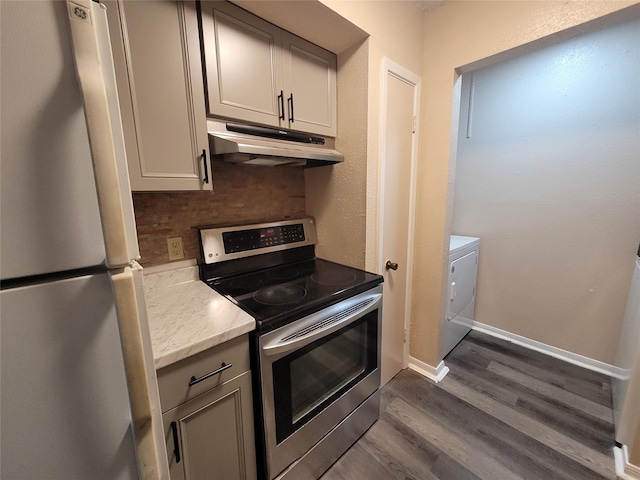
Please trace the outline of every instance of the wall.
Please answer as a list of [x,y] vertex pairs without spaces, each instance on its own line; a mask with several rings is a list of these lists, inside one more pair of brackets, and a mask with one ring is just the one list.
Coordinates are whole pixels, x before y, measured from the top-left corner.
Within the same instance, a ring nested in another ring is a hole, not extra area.
[[[438,346],[441,322],[446,306],[446,292],[445,287],[448,240],[451,230],[455,161],[456,129],[452,129],[452,109],[457,71],[469,71],[540,47],[638,14],[637,2],[627,0],[578,2],[550,1],[541,2],[527,1],[515,2],[487,1],[483,2],[463,1],[449,2],[425,15],[423,87],[421,122],[421,155],[418,171],[418,188],[416,231],[416,245],[412,310],[411,355],[433,366],[438,364]],[[636,465],[640,462],[640,441],[636,441],[629,456]],[[640,428],[635,434],[640,438]],[[621,10],[634,5],[630,10]]]
[[299,168],[277,168],[254,166],[242,166],[213,162],[213,192],[172,192],[134,193],[133,198],[141,256],[140,264],[147,267],[168,262],[167,237],[183,236],[185,259],[196,259],[199,254],[197,231],[191,228],[198,225],[256,223],[267,221],[305,217],[304,172]]
[[[609,364],[613,364],[640,234],[640,26],[640,19],[584,35],[464,75],[457,154],[452,233],[481,237],[482,245],[479,265],[475,320],[482,323]],[[472,116],[468,119],[469,87],[473,75]],[[467,124],[471,127],[470,138],[466,138]]]
[[[629,16],[629,11],[619,12],[612,18],[599,18],[637,3],[632,1],[572,2],[553,1],[537,2],[475,2],[457,1],[447,3],[425,14],[423,86],[421,121],[420,159],[418,169],[418,185],[415,264],[412,309],[411,356],[434,366],[439,362],[438,351],[441,323],[446,308],[445,287],[448,247],[453,201],[453,183],[455,176],[455,149],[457,128],[452,129],[454,86],[457,76],[456,69],[469,71],[584,32]],[[597,18],[593,24],[582,25]]]
[[[378,179],[380,148],[380,133],[382,58],[387,57],[417,74],[422,70],[422,49],[423,27],[422,13],[417,2],[397,1],[368,1],[320,0],[328,7],[370,35],[368,42],[368,61],[367,82],[362,88],[368,88],[365,100],[352,82],[345,90],[338,86],[338,100],[345,112],[339,115],[339,135],[335,145],[339,150],[345,142],[350,142],[349,148],[366,134],[366,156],[359,145],[357,155],[346,159],[347,162],[357,161],[357,167],[348,172],[359,183],[355,187],[347,177],[332,179],[332,196],[325,195],[322,206],[317,210],[331,222],[319,223],[319,229],[327,238],[323,251],[326,257],[378,272]],[[315,181],[316,172],[308,171],[307,176],[307,205],[315,201],[310,189]],[[352,96],[359,100],[352,108],[350,103]],[[349,249],[349,256],[342,253],[345,248]]]
[[367,166],[368,64],[369,40],[342,51],[338,56],[338,136],[336,140],[336,148],[345,155],[345,162],[330,168],[307,169],[305,173],[306,189],[306,205],[307,213],[315,218],[318,226],[318,241],[315,252],[319,257],[360,268],[365,267],[365,226],[364,217],[366,206],[366,176]]

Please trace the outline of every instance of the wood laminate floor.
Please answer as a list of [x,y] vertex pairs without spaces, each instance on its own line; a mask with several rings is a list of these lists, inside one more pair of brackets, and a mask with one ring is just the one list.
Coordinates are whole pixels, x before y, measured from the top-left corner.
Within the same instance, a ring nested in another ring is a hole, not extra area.
[[614,437],[610,378],[502,340],[472,331],[444,360],[450,371],[441,383],[435,384],[411,370],[403,370],[381,390],[381,418],[326,472],[322,480],[432,479],[447,480],[556,480],[616,479],[613,455]]

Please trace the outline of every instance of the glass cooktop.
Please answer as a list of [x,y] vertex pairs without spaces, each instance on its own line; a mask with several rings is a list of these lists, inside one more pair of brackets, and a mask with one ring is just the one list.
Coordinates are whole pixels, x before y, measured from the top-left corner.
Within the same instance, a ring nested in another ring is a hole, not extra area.
[[210,286],[237,304],[256,319],[257,329],[261,332],[269,331],[352,296],[372,288],[383,281],[382,276],[321,259],[312,259],[304,261],[207,281]]

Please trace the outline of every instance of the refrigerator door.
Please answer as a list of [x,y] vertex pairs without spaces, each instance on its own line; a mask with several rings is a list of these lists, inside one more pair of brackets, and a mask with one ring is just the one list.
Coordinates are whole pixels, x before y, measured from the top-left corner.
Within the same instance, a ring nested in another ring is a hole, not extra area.
[[2,319],[2,334],[0,340],[0,389],[2,393],[0,408],[1,435],[0,440],[1,459],[0,477],[4,479],[92,479],[119,480],[138,478],[128,397],[115,309],[108,274],[97,274],[0,291],[0,312]]
[[105,257],[105,252],[87,130],[81,95],[73,67],[73,57],[68,30],[69,26],[67,5],[63,2],[0,2],[0,79],[1,111],[0,138],[2,149],[0,184],[0,204],[2,223],[0,237],[2,261],[0,265],[1,279],[6,279],[81,268],[101,264]]
[[106,250],[106,263],[109,269],[128,265],[133,259],[140,259],[137,240],[131,193],[129,182],[123,133],[105,7],[90,0],[67,0],[68,5],[75,64],[85,109],[91,151]]

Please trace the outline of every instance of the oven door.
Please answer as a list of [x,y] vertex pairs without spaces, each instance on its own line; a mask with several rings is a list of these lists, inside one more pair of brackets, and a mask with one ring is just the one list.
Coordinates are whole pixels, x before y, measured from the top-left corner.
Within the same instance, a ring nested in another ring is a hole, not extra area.
[[260,337],[260,366],[263,397],[263,420],[268,478],[272,479],[303,455],[380,387],[380,336],[382,312],[382,287],[378,286]]

